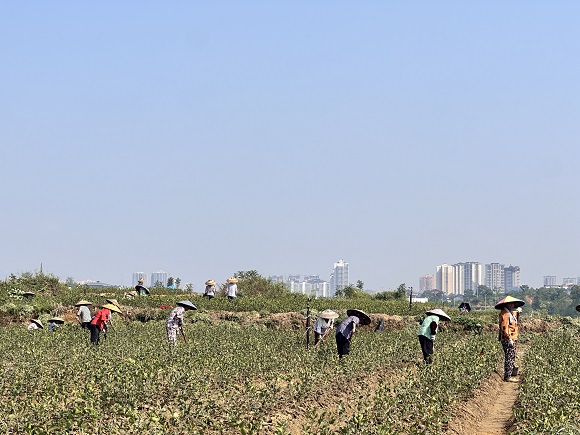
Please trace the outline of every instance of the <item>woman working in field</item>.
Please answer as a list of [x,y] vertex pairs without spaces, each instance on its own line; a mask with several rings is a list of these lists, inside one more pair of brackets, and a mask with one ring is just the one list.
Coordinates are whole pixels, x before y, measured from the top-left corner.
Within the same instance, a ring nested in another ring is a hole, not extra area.
[[205,282],[205,288],[204,297],[207,297],[209,301],[210,300],[215,297],[216,293],[216,281],[214,280],[209,280]]
[[516,343],[518,339],[519,324],[517,319],[513,313],[513,309],[523,306],[525,302],[510,296],[507,296],[495,305],[496,309],[500,310],[499,317],[499,334],[498,338],[502,345],[504,352],[504,381],[509,382],[518,382],[518,378],[512,377],[515,362]]
[[185,335],[182,327],[185,311],[192,310],[197,310],[196,306],[192,304],[189,300],[185,300],[176,303],[177,307],[172,310],[169,315],[166,321],[166,329],[169,345],[172,347],[176,346],[177,342],[177,334],[180,329],[183,335],[185,341]]
[[350,352],[350,342],[354,333],[356,332],[356,326],[360,324],[363,325],[367,325],[371,323],[370,317],[365,313],[359,310],[351,309],[347,311],[347,318],[341,322],[337,329],[335,336],[339,358],[341,359]]
[[94,318],[91,320],[90,327],[90,333],[91,331],[90,339],[91,343],[96,345],[99,344],[100,337],[100,333],[107,328],[107,324],[111,319],[111,312],[122,313],[115,305],[111,304],[105,304],[96,314]]
[[427,316],[423,321],[418,331],[418,338],[420,343],[423,356],[425,363],[430,364],[432,363],[432,356],[434,352],[434,348],[433,343],[436,337],[438,327],[440,320],[451,320],[447,314],[442,309],[434,309],[426,312]]
[[324,310],[318,314],[318,316],[313,328],[314,332],[315,346],[323,339],[324,339],[329,332],[333,327],[334,323],[334,319],[338,318],[338,314],[331,310]]

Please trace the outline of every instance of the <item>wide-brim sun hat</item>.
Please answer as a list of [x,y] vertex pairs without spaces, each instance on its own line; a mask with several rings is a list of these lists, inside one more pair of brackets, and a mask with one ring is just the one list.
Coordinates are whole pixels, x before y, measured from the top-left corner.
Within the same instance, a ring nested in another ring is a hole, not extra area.
[[42,322],[38,319],[31,319],[31,322],[35,323],[37,325],[41,328],[44,328]]
[[444,320],[451,321],[451,318],[441,309],[434,309],[426,311],[426,314],[431,315],[436,315],[442,319]]
[[187,300],[183,300],[176,303],[176,305],[177,305],[191,309],[196,310],[197,310],[197,308],[191,301]]
[[112,304],[108,303],[110,304],[107,304],[103,305],[103,308],[109,309],[109,310],[117,313],[122,314],[121,310],[116,306]]
[[143,277],[142,279],[141,277],[139,280],[138,278],[138,283],[143,283],[144,281]]
[[25,292],[21,294],[23,295],[21,296],[28,297],[34,297],[36,294],[33,292]]
[[318,317],[326,320],[335,319],[339,317],[339,314],[329,309],[328,309],[318,313]]
[[115,299],[106,299],[106,302],[110,304],[114,305],[118,308],[120,308],[120,306],[117,300]]
[[577,305],[576,307],[576,311],[579,311],[580,313],[580,305]]
[[61,324],[64,324],[65,322],[65,320],[63,318],[59,317],[54,317],[48,320],[49,323]]
[[515,308],[521,307],[521,306],[525,305],[525,301],[515,298],[511,296],[507,296],[502,299],[495,305],[495,309],[501,309],[505,307],[505,304],[509,303],[513,303]]
[[238,279],[236,278],[228,278],[227,281],[227,283],[237,283],[238,281]]
[[78,302],[74,305],[77,306],[87,306],[92,305],[92,303],[88,301],[84,300],[82,300]]
[[206,286],[210,285],[209,286],[217,284],[216,283],[216,281],[214,280],[207,280],[205,283]]
[[368,325],[371,323],[371,319],[367,314],[360,310],[354,309],[350,309],[348,310],[347,311],[347,315],[350,316],[355,316],[359,318],[360,320],[360,324],[363,325]]

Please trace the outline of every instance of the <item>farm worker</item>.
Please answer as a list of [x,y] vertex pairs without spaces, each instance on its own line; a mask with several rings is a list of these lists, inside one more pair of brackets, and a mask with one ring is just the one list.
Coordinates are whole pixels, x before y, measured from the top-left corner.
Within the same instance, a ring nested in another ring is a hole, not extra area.
[[512,376],[515,363],[515,357],[516,343],[518,339],[518,335],[519,327],[517,318],[513,314],[513,309],[523,306],[525,302],[511,296],[506,296],[495,305],[496,309],[500,310],[499,317],[499,334],[498,338],[502,345],[504,352],[504,381],[509,382],[518,382],[518,379]]
[[79,307],[77,313],[79,320],[80,326],[83,328],[89,329],[90,324],[92,317],[88,306],[92,305],[92,303],[85,300],[81,300],[75,304],[75,307]]
[[27,328],[28,330],[32,330],[43,329],[43,325],[40,320],[36,319],[31,319],[29,324]]
[[[185,311],[192,310],[197,310],[196,306],[188,300],[184,300],[176,303],[177,306],[170,313],[166,321],[166,328],[168,339],[170,346],[175,346],[177,343],[177,333],[180,329],[183,335],[184,334],[182,325],[184,317]],[[185,334],[184,337],[185,340]]]
[[90,342],[96,345],[99,344],[100,332],[107,328],[107,324],[110,320],[112,311],[120,313],[122,312],[115,306],[111,304],[105,304],[96,314],[92,320],[90,324],[91,337]]
[[238,291],[237,285],[238,279],[234,278],[230,278],[228,279],[227,280],[227,291],[226,293],[229,300],[233,300],[237,297]]
[[344,355],[349,354],[350,348],[350,343],[352,336],[356,331],[356,325],[367,325],[371,323],[370,317],[362,311],[354,309],[349,309],[347,312],[347,318],[341,322],[337,329],[335,336],[339,358],[342,359]]
[[313,328],[314,332],[315,346],[322,340],[324,339],[329,332],[333,327],[334,321],[338,316],[338,314],[331,310],[327,309],[319,313],[316,321]]
[[450,321],[450,317],[441,309],[434,309],[426,312],[427,316],[423,321],[418,331],[418,338],[420,343],[424,361],[428,364],[432,364],[433,346],[433,341],[435,340],[438,327],[440,321],[443,320]]
[[143,287],[144,281],[143,277],[138,280],[138,284],[135,287],[135,289],[140,296],[150,295],[150,291],[144,286]]
[[59,317],[56,317],[49,319],[49,329],[50,331],[54,331],[60,327],[60,325],[64,324],[65,323],[64,319],[63,319]]
[[216,281],[214,280],[207,280],[205,283],[205,289],[204,296],[208,298],[208,300],[210,300],[215,297],[216,293]]

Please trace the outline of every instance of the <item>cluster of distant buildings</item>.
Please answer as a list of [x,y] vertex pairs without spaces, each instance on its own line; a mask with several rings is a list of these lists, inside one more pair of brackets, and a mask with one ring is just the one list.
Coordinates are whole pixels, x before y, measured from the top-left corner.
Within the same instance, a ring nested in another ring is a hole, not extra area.
[[543,276],[543,288],[569,288],[576,285],[580,285],[580,277],[569,277],[563,278],[561,282],[558,282],[557,276]]
[[142,272],[134,272],[132,275],[132,285],[136,286],[141,278],[145,287],[153,287],[156,283],[160,283],[162,286],[166,286],[168,281],[168,273],[162,270],[155,272],[150,273]]
[[520,266],[508,266],[498,263],[482,264],[478,262],[463,262],[454,264],[444,264],[437,266],[435,275],[428,274],[420,277],[419,290],[421,292],[432,290],[437,290],[449,295],[462,295],[469,291],[474,295],[478,295],[480,286],[485,286],[497,293],[504,293],[520,289],[521,283]]
[[334,296],[337,289],[343,288],[349,285],[349,264],[341,259],[333,265],[333,268],[328,281],[321,279],[319,275],[285,275],[273,275],[268,278],[274,282],[281,282],[285,284],[291,292],[305,294],[310,296],[323,297],[330,297]]

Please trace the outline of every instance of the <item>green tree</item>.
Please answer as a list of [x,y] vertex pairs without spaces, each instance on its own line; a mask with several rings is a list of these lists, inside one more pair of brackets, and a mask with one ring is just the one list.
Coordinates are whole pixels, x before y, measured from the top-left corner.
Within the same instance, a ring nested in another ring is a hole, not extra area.
[[234,277],[238,279],[238,288],[240,296],[263,297],[268,297],[273,298],[280,297],[289,293],[289,292],[284,283],[280,282],[274,283],[269,279],[262,276],[255,270],[251,270],[249,271],[239,271],[234,274]]
[[178,290],[180,288],[181,280],[179,277],[175,279],[175,286]]
[[167,286],[168,288],[174,285],[174,279],[173,277],[169,277],[167,281]]
[[358,289],[362,291],[364,286],[364,282],[360,280],[358,280],[356,286]]
[[406,297],[407,292],[407,288],[405,283],[403,283],[398,286],[397,290],[395,290],[394,295],[393,295],[395,299],[401,299]]

